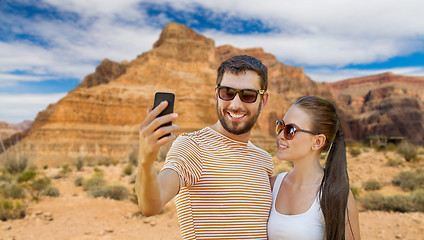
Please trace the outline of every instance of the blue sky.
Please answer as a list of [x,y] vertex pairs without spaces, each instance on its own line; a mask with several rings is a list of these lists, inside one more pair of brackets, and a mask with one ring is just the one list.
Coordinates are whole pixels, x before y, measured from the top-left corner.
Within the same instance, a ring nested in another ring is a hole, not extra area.
[[268,1],[234,0],[182,0],[178,1],[160,0],[125,0],[115,1],[93,0],[1,0],[0,5],[0,121],[18,123],[24,120],[33,120],[39,111],[44,110],[48,104],[57,102],[71,90],[105,58],[115,61],[132,60],[138,55],[151,49],[164,26],[171,21],[182,23],[215,41],[216,46],[227,44],[240,48],[261,47],[267,52],[274,54],[281,63],[303,67],[312,80],[331,82],[348,78],[371,75],[389,71],[407,76],[424,76],[424,0],[371,0],[367,1],[347,0],[272,0]]

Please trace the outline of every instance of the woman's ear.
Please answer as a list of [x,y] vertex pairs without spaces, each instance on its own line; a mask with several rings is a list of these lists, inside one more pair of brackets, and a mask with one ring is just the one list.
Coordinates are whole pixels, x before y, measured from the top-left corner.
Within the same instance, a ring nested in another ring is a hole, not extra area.
[[326,140],[326,136],[324,134],[320,134],[315,136],[315,140],[313,146],[312,145],[312,150],[318,150],[322,148],[325,144]]

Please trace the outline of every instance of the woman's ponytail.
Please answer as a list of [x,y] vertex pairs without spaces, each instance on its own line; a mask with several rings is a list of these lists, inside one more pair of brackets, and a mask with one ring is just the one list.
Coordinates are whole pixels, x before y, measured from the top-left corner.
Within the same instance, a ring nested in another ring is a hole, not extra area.
[[325,221],[325,234],[327,240],[341,239],[345,239],[345,220],[347,201],[349,190],[349,183],[346,164],[346,153],[344,137],[344,133],[340,123],[339,124],[338,130],[330,148],[325,164],[324,175],[320,188],[321,197],[320,202]]
[[320,133],[326,135],[326,142],[321,152],[329,152],[325,162],[324,171],[324,175],[319,190],[321,207],[325,221],[325,235],[327,240],[345,240],[345,221],[347,202],[349,191],[349,183],[347,171],[345,142],[344,139],[344,133],[334,105],[328,101],[324,99],[312,96],[305,96],[296,100],[294,104],[307,111],[311,117],[312,126],[312,130]]

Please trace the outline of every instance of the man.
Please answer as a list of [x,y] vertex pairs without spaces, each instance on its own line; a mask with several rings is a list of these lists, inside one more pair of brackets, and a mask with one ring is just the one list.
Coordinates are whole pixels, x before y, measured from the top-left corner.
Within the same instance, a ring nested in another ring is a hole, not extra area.
[[[176,125],[158,128],[161,124],[174,120],[179,116],[175,113],[156,118],[161,111],[165,109],[167,103],[163,102],[156,108],[150,112],[140,127],[140,142],[139,165],[136,183],[136,191],[141,212],[147,216],[158,214],[166,203],[176,196],[175,202],[183,239],[267,239],[266,225],[271,203],[271,192],[269,180],[273,172],[271,156],[265,151],[253,145],[249,140],[251,130],[268,99],[267,86],[267,69],[258,59],[245,55],[234,57],[223,62],[218,69],[217,84],[215,90],[216,108],[219,120],[213,125],[192,133],[181,134],[173,143],[161,172],[157,175],[154,163],[160,147],[176,138],[172,133],[178,129]],[[172,135],[161,138],[168,133]]]

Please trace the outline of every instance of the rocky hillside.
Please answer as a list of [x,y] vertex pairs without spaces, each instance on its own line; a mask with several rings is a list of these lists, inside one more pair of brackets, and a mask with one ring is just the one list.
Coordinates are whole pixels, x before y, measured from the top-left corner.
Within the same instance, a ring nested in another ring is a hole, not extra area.
[[18,135],[26,131],[28,131],[33,123],[34,122],[30,120],[26,120],[22,122],[17,124],[13,124],[2,121],[0,121],[0,141],[5,142],[5,141],[9,141],[16,138],[12,137],[15,135]]
[[368,136],[373,135],[382,135],[392,137],[405,137],[412,142],[420,144],[424,143],[424,77],[409,77],[398,75],[389,72],[387,73],[359,78],[354,78],[328,84],[333,94],[337,100],[337,104],[341,108],[350,116],[347,123],[351,131],[351,136],[355,139],[363,139]]
[[324,84],[314,82],[304,74],[303,69],[284,65],[278,61],[272,54],[266,53],[261,48],[239,49],[228,45],[216,47],[214,41],[181,24],[169,23],[163,30],[158,40],[151,50],[140,55],[135,59],[118,63],[106,59],[97,67],[95,72],[85,77],[82,83],[57,103],[53,104],[38,114],[28,136],[21,143],[21,148],[35,152],[40,164],[57,164],[79,156],[92,156],[125,157],[137,147],[138,135],[138,126],[146,116],[146,109],[153,104],[154,93],[158,91],[168,91],[176,94],[175,110],[180,116],[176,123],[182,132],[193,131],[212,124],[217,121],[215,106],[214,91],[217,68],[222,61],[235,55],[244,54],[255,56],[264,62],[269,67],[269,82],[270,100],[263,111],[253,132],[253,142],[264,148],[274,148],[274,121],[282,117],[293,100],[302,95],[319,95],[331,99],[331,93]]
[[0,121],[0,140],[3,140],[9,137],[15,133],[17,132],[17,131],[13,129],[10,125],[11,124],[5,123],[7,122]]
[[[59,101],[38,114],[27,137],[21,141],[19,148],[34,153],[39,164],[57,165],[77,157],[104,157],[121,158],[126,156],[137,148],[138,136],[138,126],[145,117],[148,106],[152,106],[155,92],[166,91],[175,93],[176,97],[175,110],[180,116],[176,122],[182,132],[193,131],[212,124],[217,121],[215,106],[214,91],[217,68],[222,61],[236,55],[245,54],[257,57],[269,68],[269,86],[270,98],[255,127],[252,136],[252,142],[265,149],[275,149],[274,121],[282,118],[293,100],[303,95],[317,95],[338,103],[340,114],[343,119],[347,136],[360,139],[367,135],[389,130],[393,133],[402,129],[396,127],[400,120],[393,124],[389,120],[396,115],[396,110],[387,111],[394,115],[386,115],[381,108],[399,108],[404,109],[412,103],[416,103],[408,113],[414,121],[402,126],[406,129],[422,133],[415,139],[419,142],[423,135],[422,121],[414,117],[423,115],[422,100],[410,97],[415,87],[399,88],[403,81],[377,85],[373,82],[360,85],[353,84],[362,80],[349,80],[333,84],[318,83],[306,76],[302,68],[288,66],[278,61],[272,54],[264,52],[263,48],[240,49],[227,45],[216,47],[214,41],[181,24],[169,23],[163,30],[158,40],[150,51],[142,53],[135,59],[118,63],[106,59],[97,67],[95,72],[85,77],[81,84]],[[385,105],[392,96],[400,96],[390,105]],[[387,85],[386,96],[378,89]],[[400,93],[397,89],[403,89],[409,93]],[[363,123],[373,127],[363,129]]]
[[33,122],[34,121],[26,120],[22,122],[17,124],[12,124],[2,121],[0,121],[0,142],[9,138],[13,135],[17,133],[22,132],[28,130],[31,126]]

